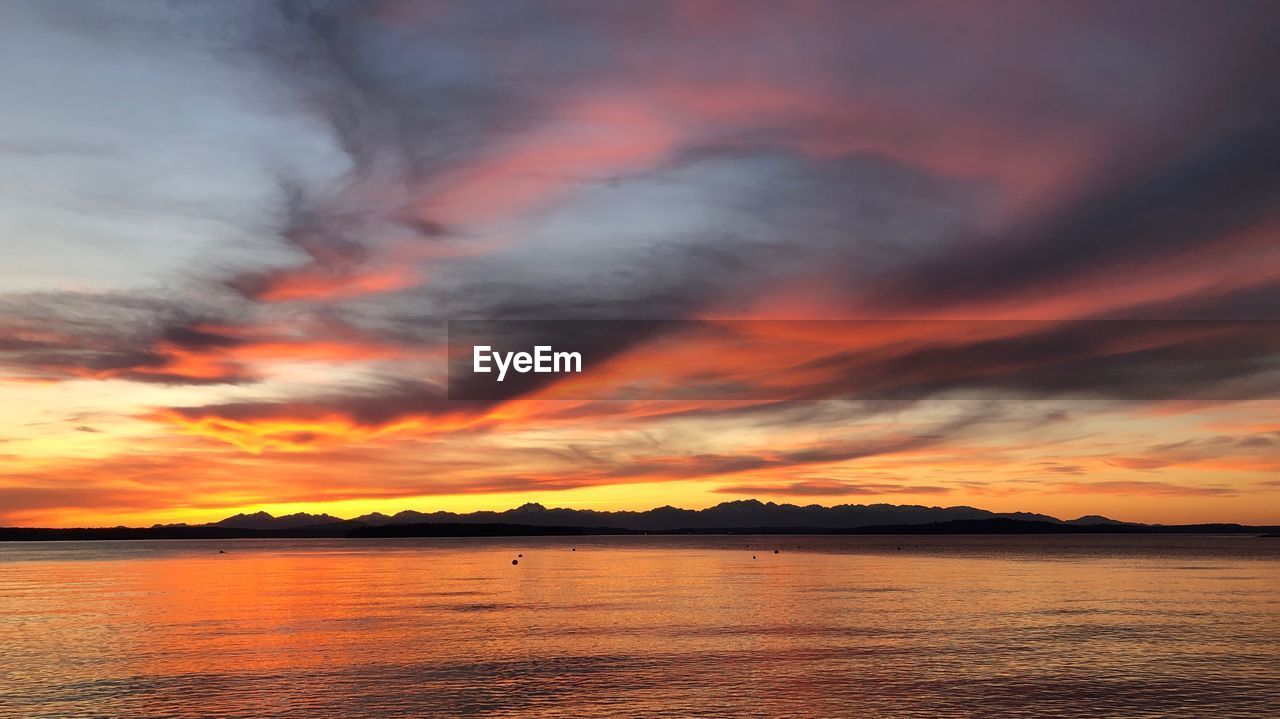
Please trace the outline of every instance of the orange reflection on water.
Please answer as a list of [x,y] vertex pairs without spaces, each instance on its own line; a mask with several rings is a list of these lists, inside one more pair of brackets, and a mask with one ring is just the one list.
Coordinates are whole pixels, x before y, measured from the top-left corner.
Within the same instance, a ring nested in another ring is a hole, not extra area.
[[741,537],[534,538],[522,540],[304,540],[0,545],[0,674],[6,688],[0,716],[47,717],[453,716],[477,713],[505,716],[743,716],[931,716],[967,708],[1011,716],[1069,716],[1069,707],[1089,706],[1094,716],[1130,716],[1162,706],[1173,713],[1252,716],[1277,697],[1280,637],[1272,596],[1280,576],[1280,545],[1251,537]]

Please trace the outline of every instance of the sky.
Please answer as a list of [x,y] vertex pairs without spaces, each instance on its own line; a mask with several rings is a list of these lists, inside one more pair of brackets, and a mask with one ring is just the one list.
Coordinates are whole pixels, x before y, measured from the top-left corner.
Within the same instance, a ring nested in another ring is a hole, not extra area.
[[[753,2],[746,0],[523,2],[4,1],[0,18],[0,525],[70,526],[212,521],[240,511],[374,512],[503,509],[527,502],[591,509],[697,508],[742,498],[805,504],[898,503],[1109,516],[1131,521],[1280,523],[1280,416],[1270,320],[1280,319],[1280,6],[1272,2]],[[754,320],[753,359],[725,355],[663,330],[633,338],[585,381],[693,383],[692,365],[750,389],[734,400],[677,396],[617,399],[545,385],[495,403],[455,403],[445,393],[446,321],[463,319]],[[787,320],[927,320],[906,330],[847,338]],[[1200,371],[1186,373],[1167,350],[1206,340],[1202,326],[1150,320],[1216,321]],[[1140,371],[1100,381],[1098,364],[1137,351]],[[996,340],[1022,364],[980,363]],[[772,383],[808,389],[781,397],[753,390]],[[887,382],[910,391],[890,399],[874,393]]]

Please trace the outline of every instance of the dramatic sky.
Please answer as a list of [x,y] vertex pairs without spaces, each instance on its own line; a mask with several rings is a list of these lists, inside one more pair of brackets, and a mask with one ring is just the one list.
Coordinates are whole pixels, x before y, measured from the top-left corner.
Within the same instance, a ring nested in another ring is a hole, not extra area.
[[[786,2],[329,2],[3,1],[0,14],[0,524],[51,525],[205,521],[243,510],[359,512],[500,509],[526,502],[593,508],[701,507],[744,497],[803,503],[902,503],[1113,516],[1128,520],[1280,522],[1280,403],[1252,382],[1274,370],[1271,326],[1119,323],[1099,334],[1095,320],[1280,320],[1280,4],[1273,2]],[[603,399],[544,387],[504,402],[458,403],[444,398],[446,319],[946,319],[846,338],[802,324],[759,322],[751,355],[729,356],[662,330],[630,338],[593,381],[667,381],[708,380],[808,388],[805,401],[743,391],[740,399]],[[1193,373],[1164,354],[1198,332],[1218,332]],[[1120,379],[1097,368],[1136,352],[1143,364]],[[886,385],[906,390],[894,399],[869,398]]]

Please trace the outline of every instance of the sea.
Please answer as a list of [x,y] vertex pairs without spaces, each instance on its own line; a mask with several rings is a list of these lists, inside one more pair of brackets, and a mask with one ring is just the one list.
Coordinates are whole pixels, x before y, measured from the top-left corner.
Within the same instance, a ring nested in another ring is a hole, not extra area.
[[5,719],[152,718],[555,717],[1280,717],[1280,540],[1249,535],[848,536],[733,536],[587,537],[68,542],[0,543],[0,716]]

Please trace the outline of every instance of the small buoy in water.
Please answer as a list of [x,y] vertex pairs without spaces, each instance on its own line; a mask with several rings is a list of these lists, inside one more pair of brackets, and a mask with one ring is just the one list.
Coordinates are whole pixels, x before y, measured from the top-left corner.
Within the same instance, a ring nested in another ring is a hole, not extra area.
[[754,561],[756,558],[756,557],[754,554],[752,558],[753,558]]
[[571,551],[576,552],[576,546],[575,548],[571,548]]
[[218,554],[225,554],[225,550],[219,550]]
[[523,556],[523,554],[521,553],[517,555],[518,557],[522,558]]
[[511,563],[513,564],[511,565],[518,565],[519,563],[518,559],[513,559]]
[[775,554],[779,554],[779,550],[776,549],[772,552]]

